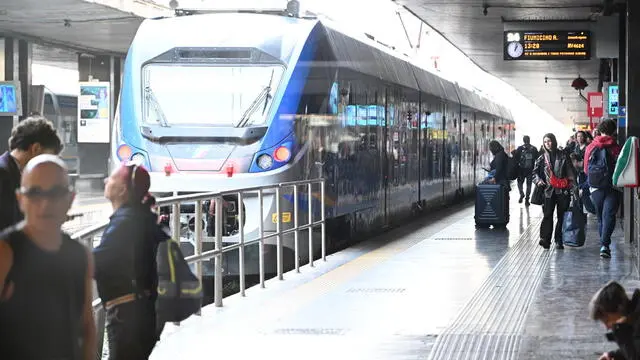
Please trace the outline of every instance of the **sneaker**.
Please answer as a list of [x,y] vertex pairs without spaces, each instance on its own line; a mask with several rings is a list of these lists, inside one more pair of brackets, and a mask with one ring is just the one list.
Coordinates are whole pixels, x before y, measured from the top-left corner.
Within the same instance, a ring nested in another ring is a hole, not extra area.
[[518,202],[521,203],[523,202],[524,198],[524,197],[525,196],[521,195]]
[[525,200],[525,206],[529,206],[530,204],[530,202],[528,198],[526,199]]
[[600,250],[600,256],[603,258],[609,258],[611,257],[611,253],[609,247],[607,246],[602,246]]
[[556,248],[558,250],[563,250],[564,248],[563,244],[561,243],[556,243],[555,249]]

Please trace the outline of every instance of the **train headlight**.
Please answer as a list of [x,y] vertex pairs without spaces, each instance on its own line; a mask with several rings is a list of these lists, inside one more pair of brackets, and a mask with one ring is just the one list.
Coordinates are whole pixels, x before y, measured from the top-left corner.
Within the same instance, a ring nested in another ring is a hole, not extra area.
[[274,157],[276,161],[281,162],[286,162],[290,159],[291,155],[291,153],[287,147],[285,146],[281,146],[275,150],[274,153]]
[[139,153],[136,153],[132,155],[130,159],[130,162],[138,166],[140,166],[144,164],[145,160],[144,155],[143,155]]
[[259,156],[257,160],[257,164],[261,169],[266,170],[270,169],[272,167],[273,163],[273,158],[266,154],[264,154]]

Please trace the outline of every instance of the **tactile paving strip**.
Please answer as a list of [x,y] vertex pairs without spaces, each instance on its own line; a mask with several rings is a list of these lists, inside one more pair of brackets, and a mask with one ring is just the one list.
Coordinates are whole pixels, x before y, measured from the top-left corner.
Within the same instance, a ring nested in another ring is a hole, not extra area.
[[539,285],[547,268],[552,250],[545,250],[538,245],[538,235],[541,219],[537,219],[523,234],[521,238],[496,266],[487,279],[450,325],[437,339],[431,352],[429,360],[477,360],[481,359],[504,360],[517,358],[518,350],[527,313],[533,301]]

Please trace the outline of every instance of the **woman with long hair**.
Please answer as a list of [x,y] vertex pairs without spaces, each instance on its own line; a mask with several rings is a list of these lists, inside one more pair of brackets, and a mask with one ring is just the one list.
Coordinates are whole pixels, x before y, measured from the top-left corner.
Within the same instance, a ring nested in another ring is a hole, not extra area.
[[[552,235],[553,235],[557,249],[563,249],[562,232],[562,226],[564,214],[568,209],[570,205],[572,192],[575,185],[575,170],[567,153],[559,149],[555,135],[550,133],[543,136],[543,151],[540,156],[536,161],[533,173],[535,186],[544,187],[543,219],[540,229],[540,239],[539,244],[546,249],[550,248]],[[553,219],[554,209],[557,215],[557,220],[554,233],[553,229]]]
[[150,185],[149,173],[142,167],[137,165],[122,165],[105,180],[105,196],[111,203],[114,211],[104,232],[99,246],[94,249],[95,265],[95,277],[101,299],[107,313],[107,334],[109,342],[109,360],[136,359],[147,359],[158,340],[155,303],[157,296],[157,284],[158,280],[156,258],[159,243],[169,238],[158,224],[157,216],[152,210],[156,200],[148,193]]

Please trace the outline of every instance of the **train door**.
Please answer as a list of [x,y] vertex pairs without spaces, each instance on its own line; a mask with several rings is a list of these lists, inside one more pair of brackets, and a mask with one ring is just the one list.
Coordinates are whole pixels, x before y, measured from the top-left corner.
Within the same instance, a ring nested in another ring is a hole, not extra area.
[[460,190],[461,186],[461,181],[459,161],[459,157],[461,146],[460,142],[461,136],[461,124],[459,108],[455,105],[451,103],[445,103],[445,116],[443,137],[444,143],[444,168],[443,172],[445,180],[445,194],[449,194]]
[[478,176],[478,138],[478,129],[476,126],[476,113],[474,112],[471,119],[472,123],[473,145],[472,153],[473,159],[472,157],[473,171],[473,183],[477,185],[479,181]]
[[446,187],[447,187],[450,181],[450,176],[447,176],[447,167],[446,160],[447,156],[446,151],[447,142],[446,131],[446,125],[449,120],[447,114],[447,105],[445,102],[441,102],[439,112],[441,115],[441,121],[438,127],[438,132],[434,134],[437,140],[436,142],[440,149],[438,152],[438,165],[439,177],[441,181],[441,191],[440,198],[444,199]]
[[390,188],[389,183],[391,174],[390,169],[392,165],[392,161],[390,161],[390,155],[389,124],[391,117],[392,109],[390,109],[389,100],[391,93],[389,88],[385,89],[384,101],[385,115],[381,122],[382,136],[382,141],[380,146],[382,159],[382,164],[381,168],[383,208],[384,215],[383,220],[383,227],[389,226],[389,199],[390,195],[389,192]]

